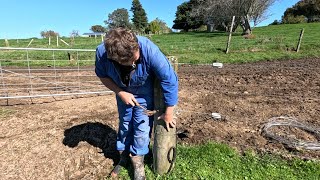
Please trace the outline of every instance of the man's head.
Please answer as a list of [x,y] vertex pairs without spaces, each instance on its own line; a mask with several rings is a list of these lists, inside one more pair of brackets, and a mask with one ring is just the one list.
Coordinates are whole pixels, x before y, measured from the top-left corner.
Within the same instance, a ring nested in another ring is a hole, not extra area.
[[132,65],[139,57],[139,45],[136,37],[133,32],[124,28],[117,28],[110,30],[107,34],[104,42],[106,49],[108,58],[113,60],[123,65]]

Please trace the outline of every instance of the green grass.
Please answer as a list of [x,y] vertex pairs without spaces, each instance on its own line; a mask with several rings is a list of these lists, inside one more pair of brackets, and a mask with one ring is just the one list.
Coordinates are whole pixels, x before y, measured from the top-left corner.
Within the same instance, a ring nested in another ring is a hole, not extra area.
[[[203,32],[173,33],[160,35],[152,35],[151,40],[157,44],[166,55],[178,56],[179,62],[186,63],[210,63],[214,62],[233,63],[239,63],[259,61],[264,60],[287,59],[294,59],[310,57],[320,57],[320,23],[307,23],[305,24],[299,24],[277,25],[262,27],[257,27],[253,29],[254,38],[250,39],[245,39],[241,34],[241,29],[233,33],[229,54],[225,54],[226,44],[228,37],[228,33],[224,32],[215,32],[211,33]],[[63,48],[84,49],[95,49],[97,45],[101,43],[101,38],[87,38],[81,37],[77,38],[73,41],[69,38],[61,38],[72,46],[66,45],[60,41],[57,47],[55,38],[51,40],[51,45],[48,44],[48,39],[35,39],[29,47],[43,48]],[[26,52],[22,51],[0,51],[0,60],[12,59],[17,60],[26,59]],[[51,60],[53,59],[51,50],[48,52],[30,51],[29,59],[46,59]],[[27,39],[17,40],[9,40],[10,47],[26,47],[32,39]],[[299,53],[295,52],[302,27],[305,31],[302,41],[301,48]],[[78,59],[94,59],[94,52],[85,52]],[[67,60],[67,52],[58,52],[53,58],[63,60]],[[68,61],[58,62],[60,66],[68,65]],[[5,40],[0,40],[0,48],[5,46]],[[45,65],[45,63],[37,63],[40,65]],[[92,62],[83,64],[93,64],[93,60]]]
[[6,108],[1,107],[3,108],[0,108],[0,118],[5,118],[14,113],[14,111]]
[[[225,54],[227,38],[229,34],[222,32],[207,33],[203,32],[194,32],[174,34],[160,35],[152,36],[152,40],[168,55],[173,55],[178,56],[180,62],[188,62],[211,63],[217,61],[227,63],[244,62],[248,62],[264,60],[285,59],[294,59],[308,57],[320,57],[320,30],[320,23],[312,23],[308,24],[300,24],[280,25],[264,27],[258,27],[253,29],[254,39],[246,39],[242,36],[240,31],[235,32],[232,37],[229,54]],[[299,53],[295,52],[299,37],[302,27],[305,31],[302,41],[301,48]]]
[[[177,160],[173,170],[170,175],[158,176],[152,172],[151,162],[145,164],[147,179],[203,179],[232,180],[243,179],[266,180],[264,179],[272,180],[272,179],[276,180],[280,179],[285,180],[296,180],[300,179],[309,180],[307,179],[313,180],[320,179],[320,163],[313,161],[305,161],[297,159],[291,160],[285,160],[279,157],[271,156],[269,155],[259,156],[252,153],[248,152],[243,155],[241,155],[226,145],[213,143],[208,143],[200,146],[178,146]],[[127,170],[123,170],[120,174],[121,179],[129,179],[132,174],[132,167]]]

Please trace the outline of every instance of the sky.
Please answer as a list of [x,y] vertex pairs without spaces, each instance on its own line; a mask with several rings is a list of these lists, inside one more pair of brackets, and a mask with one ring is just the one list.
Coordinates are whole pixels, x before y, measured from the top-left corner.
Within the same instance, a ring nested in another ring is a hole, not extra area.
[[[128,10],[131,20],[132,16],[130,9],[132,5],[132,0],[92,0],[88,1],[76,0],[54,0],[50,1],[28,0],[0,0],[0,17],[2,17],[0,21],[0,39],[17,39],[37,37],[40,38],[40,31],[51,30],[59,33],[62,36],[69,36],[72,31],[75,30],[79,31],[80,35],[84,33],[91,32],[90,29],[92,25],[100,25],[105,26],[104,21],[108,19],[108,14],[119,8],[125,8]],[[171,29],[175,15],[178,6],[187,0],[139,0],[146,12],[149,22],[157,18],[163,20]],[[269,24],[275,20],[281,20],[281,17],[286,9],[296,4],[299,0],[278,0],[269,10],[270,17],[257,26],[264,26]]]

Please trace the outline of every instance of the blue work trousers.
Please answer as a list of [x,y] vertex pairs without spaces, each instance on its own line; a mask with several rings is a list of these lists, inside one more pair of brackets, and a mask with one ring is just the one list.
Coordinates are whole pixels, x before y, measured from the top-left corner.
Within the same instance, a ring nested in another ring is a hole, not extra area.
[[[119,129],[117,139],[117,150],[122,151],[126,150],[127,151],[134,155],[146,155],[149,151],[150,136],[151,134],[153,123],[153,116],[148,117],[143,111],[145,111],[137,106],[133,106],[124,104],[120,97],[116,96],[119,115]],[[140,105],[149,109],[153,109],[153,98],[149,97],[135,97]]]

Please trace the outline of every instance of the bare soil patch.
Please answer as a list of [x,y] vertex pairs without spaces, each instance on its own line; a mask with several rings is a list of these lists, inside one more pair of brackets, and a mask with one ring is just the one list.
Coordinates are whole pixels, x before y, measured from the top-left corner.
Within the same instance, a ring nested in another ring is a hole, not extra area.
[[[184,65],[179,67],[179,79],[180,83],[178,113],[178,144],[198,144],[213,141],[227,144],[241,152],[249,150],[259,153],[271,153],[280,154],[286,157],[295,157],[319,159],[320,152],[316,151],[288,149],[279,143],[270,141],[261,135],[261,128],[270,118],[280,116],[291,116],[316,127],[320,127],[320,59],[303,59],[299,60],[276,61],[241,64],[224,65],[221,69],[210,66],[194,66]],[[19,101],[12,101],[10,106],[0,106],[10,114],[0,117],[0,179],[67,179],[98,179],[105,176],[110,172],[117,157],[115,150],[116,133],[118,126],[116,105],[114,95],[107,95],[99,96],[94,95],[82,97],[45,98],[33,100],[34,104],[30,104],[27,100]],[[315,137],[298,129],[277,127],[272,131],[279,131],[279,135],[287,135],[291,137],[315,141]],[[216,120],[211,117],[211,112],[218,112],[225,118],[221,120]]]

